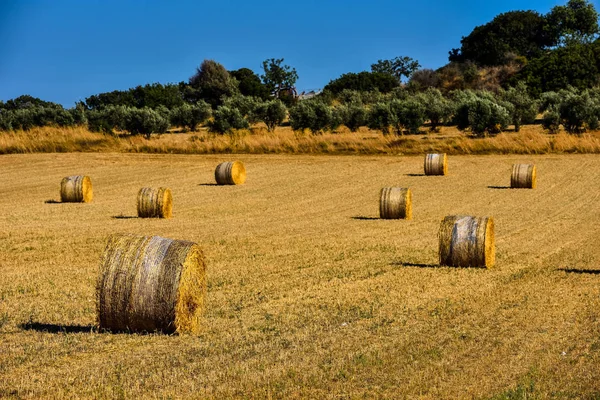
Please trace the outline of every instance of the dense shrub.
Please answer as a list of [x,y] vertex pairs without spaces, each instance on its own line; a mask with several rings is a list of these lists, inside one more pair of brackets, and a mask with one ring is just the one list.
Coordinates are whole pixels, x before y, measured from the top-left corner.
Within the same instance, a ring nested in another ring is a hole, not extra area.
[[585,125],[595,127],[598,125],[598,117],[597,113],[598,105],[591,96],[586,92],[579,94],[571,94],[564,97],[561,102],[558,108],[562,125],[568,133],[582,133],[585,129]]
[[352,132],[356,132],[362,126],[367,126],[368,113],[366,108],[362,104],[358,103],[349,103],[351,104],[343,105],[339,106],[334,109],[334,113],[336,116],[335,120],[349,128]]
[[336,79],[329,82],[324,89],[333,93],[337,94],[346,89],[359,91],[363,92],[376,90],[382,93],[387,93],[400,85],[400,82],[392,75],[380,72],[362,72],[358,73],[348,73],[343,75]]
[[399,100],[395,99],[391,101],[389,105],[393,118],[392,120],[398,134],[401,134],[403,129],[405,129],[410,133],[415,134],[419,132],[419,129],[423,124],[425,120],[425,108],[416,98],[410,98],[406,100]]
[[430,127],[431,131],[438,131],[440,125],[449,121],[454,112],[454,106],[452,102],[444,97],[438,89],[431,88],[418,95],[418,99],[425,108],[425,116],[430,122]]
[[331,108],[323,102],[316,100],[305,100],[307,101],[302,101],[290,109],[290,124],[294,130],[299,130],[310,129],[313,134],[322,132],[327,129],[328,129],[340,122],[335,119]]
[[228,107],[232,109],[236,109],[240,112],[243,117],[247,119],[249,123],[254,123],[259,121],[255,113],[256,109],[261,105],[262,101],[258,98],[249,96],[245,96],[237,94],[233,96],[223,99],[223,105]]
[[225,106],[219,106],[216,111],[213,112],[213,120],[208,122],[208,127],[211,132],[222,134],[228,133],[236,129],[241,129],[248,128],[249,124],[238,109]]
[[368,114],[368,119],[367,124],[369,128],[377,130],[381,130],[383,134],[390,134],[390,127],[395,124],[395,119],[393,114],[388,103],[380,102],[373,105],[370,110]]
[[511,121],[515,127],[515,131],[519,133],[522,123],[530,123],[534,122],[537,112],[537,105],[535,100],[529,95],[527,87],[524,82],[519,82],[515,87],[511,87],[507,90],[500,90],[500,98],[512,106],[508,108],[511,115]]
[[554,134],[558,133],[560,125],[560,114],[557,109],[552,108],[546,111],[543,116],[542,123],[543,128]]
[[126,116],[125,129],[132,134],[143,134],[148,139],[152,133],[165,133],[169,127],[169,121],[154,110],[149,108],[136,109],[138,108],[132,108],[128,110],[128,115]]
[[287,113],[287,108],[280,99],[276,99],[271,101],[265,102],[259,105],[254,111],[255,120],[256,119],[265,123],[269,131],[272,131],[285,120]]
[[178,126],[189,128],[190,130],[194,131],[198,125],[203,123],[211,116],[212,112],[210,105],[204,101],[200,101],[193,105],[185,104],[173,109],[170,114],[170,118],[171,124]]

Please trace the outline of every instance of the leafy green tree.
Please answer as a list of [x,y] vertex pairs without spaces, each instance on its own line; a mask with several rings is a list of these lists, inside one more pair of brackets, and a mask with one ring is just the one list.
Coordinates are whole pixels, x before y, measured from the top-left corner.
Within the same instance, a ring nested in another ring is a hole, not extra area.
[[206,101],[214,107],[221,105],[225,97],[231,97],[238,92],[237,81],[231,77],[227,70],[219,63],[213,60],[204,60],[201,65],[197,68],[196,73],[189,79],[189,85],[193,88],[199,90],[200,98]]
[[336,118],[342,124],[349,128],[353,132],[358,131],[361,126],[366,126],[367,124],[368,114],[367,110],[361,103],[357,102],[353,102],[349,104],[344,104],[334,108],[334,113],[336,114]]
[[193,105],[185,104],[173,109],[170,116],[171,123],[177,126],[188,127],[191,131],[195,131],[198,125],[206,121],[212,115],[212,110],[209,104],[203,101],[200,101]]
[[297,131],[301,131],[305,129],[308,129],[315,125],[316,114],[312,105],[310,101],[301,101],[296,105],[289,109],[289,114],[290,124],[293,130]]
[[268,131],[273,131],[277,126],[282,124],[286,117],[287,113],[287,109],[284,103],[278,99],[274,99],[274,100],[262,103],[256,108],[255,113],[257,119],[262,121],[266,124]]
[[251,123],[254,123],[258,121],[255,117],[255,110],[260,106],[262,102],[259,98],[237,94],[231,97],[224,99],[223,105],[224,105],[232,109],[237,109],[242,115],[245,118]]
[[543,128],[547,130],[551,133],[554,134],[558,133],[560,126],[560,115],[559,111],[555,108],[550,108],[545,112],[543,116],[542,123]]
[[336,95],[347,89],[362,92],[370,92],[377,91],[381,93],[387,93],[400,86],[399,81],[393,76],[387,73],[375,72],[362,72],[358,73],[350,73],[344,74],[338,78],[329,82],[323,89]]
[[373,105],[369,111],[367,124],[370,129],[381,130],[384,135],[390,133],[390,128],[392,125],[396,125],[395,117],[390,108],[389,103],[381,102]]
[[563,6],[556,6],[546,15],[547,23],[547,31],[549,31],[556,44],[567,45],[573,43],[589,43],[597,38],[600,29],[598,23],[598,13],[593,4],[586,0],[569,0],[567,4]]
[[410,133],[415,134],[419,133],[419,128],[424,124],[425,118],[425,107],[415,98],[409,98],[405,100],[399,100],[395,99],[391,101],[389,105],[393,116],[393,121],[398,134],[402,134],[404,128]]
[[580,133],[585,131],[585,126],[588,125],[597,126],[598,122],[598,116],[597,111],[599,106],[590,95],[587,91],[580,94],[567,94],[562,100],[558,108],[562,125],[568,133]]
[[282,65],[284,58],[278,59],[273,58],[263,61],[263,68],[264,74],[260,77],[270,92],[278,96],[282,90],[294,87],[295,84],[298,79],[298,75],[295,69],[287,65]]
[[412,73],[412,74],[408,83],[409,86],[414,86],[418,90],[424,90],[430,88],[435,88],[439,86],[441,81],[440,76],[437,71],[430,69],[421,69]]
[[263,84],[259,76],[250,69],[248,68],[242,68],[234,71],[229,71],[230,75],[238,81],[239,83],[238,87],[241,94],[245,96],[257,97],[263,100],[267,100],[272,96],[267,85]]
[[222,105],[224,106],[219,106],[213,114],[213,120],[208,122],[209,131],[221,134],[229,133],[236,129],[245,129],[249,127],[249,123],[238,109],[229,107]]
[[525,83],[521,81],[515,87],[511,87],[507,90],[501,90],[499,95],[502,100],[511,104],[510,110],[512,123],[514,124],[516,132],[519,132],[522,124],[527,123],[531,123],[534,121],[537,114],[537,105],[535,100],[529,95],[527,87]]
[[483,66],[491,66],[504,64],[507,60],[507,55],[511,53],[530,58],[539,56],[545,47],[554,45],[553,38],[547,32],[547,21],[543,16],[534,11],[511,11],[497,16],[491,21],[483,25],[475,27],[472,32],[461,40],[461,48],[452,50],[449,55],[449,61],[454,62],[462,62],[469,60]]
[[132,134],[143,134],[148,140],[152,133],[166,133],[169,127],[169,121],[161,116],[157,111],[147,107],[142,109],[133,108],[129,109],[129,114],[127,117],[125,125],[125,129]]
[[78,102],[74,108],[70,109],[69,110],[73,119],[74,126],[75,125],[86,125],[88,121],[87,120],[84,103]]
[[380,60],[376,63],[371,65],[371,70],[372,72],[389,74],[395,77],[400,82],[403,76],[409,78],[414,72],[420,68],[420,65],[418,61],[406,56],[398,57],[388,60]]
[[23,95],[16,98],[6,101],[6,103],[3,103],[2,108],[9,111],[12,111],[20,109],[41,108],[63,109],[62,105],[56,103],[45,101],[35,97],[28,95]]
[[431,131],[435,132],[439,131],[439,126],[446,122],[448,122],[453,114],[454,110],[453,103],[448,99],[446,99],[438,89],[430,88],[416,96],[424,107],[425,116],[430,122],[430,127]]

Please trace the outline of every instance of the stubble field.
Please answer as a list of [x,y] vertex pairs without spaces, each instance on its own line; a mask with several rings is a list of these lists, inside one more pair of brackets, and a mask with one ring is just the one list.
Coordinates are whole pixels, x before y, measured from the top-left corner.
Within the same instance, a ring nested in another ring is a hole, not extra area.
[[[493,156],[451,156],[448,177],[423,177],[422,156],[156,155],[106,153],[5,155],[0,160],[0,398],[218,398],[235,397],[258,398],[600,398],[600,205],[600,163],[597,155]],[[95,286],[98,264],[108,234],[136,233],[196,241],[204,248],[208,266],[208,289],[204,326],[200,336],[179,336],[99,333],[95,328]],[[441,218],[452,213],[495,217],[497,266],[492,270],[437,267],[437,232]],[[168,186],[174,193],[174,214],[171,220],[136,219],[135,196],[142,186]],[[411,187],[413,194],[413,220],[378,220],[378,191],[385,186]],[[89,204],[60,204],[58,190],[62,176],[87,173],[94,184],[94,201]],[[232,158],[245,162],[249,178],[244,186],[214,186],[214,166]],[[539,170],[537,190],[508,190],[512,163],[534,162]]]

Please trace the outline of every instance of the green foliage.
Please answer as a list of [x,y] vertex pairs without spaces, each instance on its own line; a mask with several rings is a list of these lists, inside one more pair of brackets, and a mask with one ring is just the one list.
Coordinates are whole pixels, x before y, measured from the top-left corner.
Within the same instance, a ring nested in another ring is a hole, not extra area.
[[394,77],[400,82],[403,76],[409,78],[414,72],[420,68],[420,64],[415,60],[409,57],[403,56],[405,57],[398,57],[388,60],[380,60],[376,63],[371,65],[372,72],[389,74]]
[[180,86],[171,84],[163,85],[159,83],[154,83],[143,86],[139,86],[123,91],[114,91],[90,96],[85,100],[85,104],[88,109],[100,109],[111,105],[115,106],[119,105],[139,108],[148,107],[154,109],[162,105],[170,109],[182,105],[184,101],[180,90]]
[[462,38],[460,50],[454,49],[450,53],[449,61],[461,62],[470,60],[484,66],[500,65],[506,63],[508,54],[512,53],[530,58],[538,56],[545,47],[553,44],[552,39],[548,36],[546,26],[546,19],[535,11],[512,11],[500,14],[487,24],[477,27],[467,36]]
[[560,125],[560,112],[556,109],[552,108],[547,111],[543,114],[542,124],[543,128],[554,134],[558,133]]
[[294,130],[300,130],[309,129],[313,134],[320,133],[335,126],[340,122],[337,118],[335,119],[331,108],[323,102],[316,100],[305,100],[307,101],[302,101],[290,109],[290,124]]
[[86,111],[86,115],[88,120],[88,128],[93,131],[98,132],[113,133],[114,129],[123,130],[127,130],[127,126],[130,113],[131,107],[117,105],[119,106],[108,106],[102,109]]
[[189,85],[198,91],[199,98],[204,100],[214,107],[221,105],[224,98],[232,96],[238,92],[237,81],[231,77],[227,70],[219,63],[213,60],[204,60],[201,65],[197,68],[196,73],[189,79]]
[[334,109],[334,114],[336,115],[336,119],[342,124],[349,128],[352,132],[356,132],[362,126],[367,126],[368,114],[367,110],[360,102],[352,102],[354,103],[340,105]]
[[558,108],[558,111],[560,115],[560,120],[563,126],[568,133],[580,133],[586,130],[584,125],[595,127],[598,125],[598,102],[590,96],[589,92],[584,92],[580,94],[567,94],[562,100]]
[[282,65],[284,58],[278,59],[271,58],[263,61],[263,69],[264,73],[261,77],[263,82],[270,92],[278,95],[281,90],[294,87],[295,83],[298,79],[298,75],[295,69],[287,65]]
[[574,43],[588,43],[595,39],[600,29],[598,23],[598,13],[593,4],[586,0],[569,0],[567,4],[563,6],[556,6],[546,15],[547,23],[547,29],[556,44],[568,45]]
[[278,99],[276,99],[271,101],[260,104],[255,110],[255,116],[257,120],[263,121],[266,125],[268,130],[272,131],[279,125],[283,122],[286,117],[287,113],[287,109],[285,105]]
[[343,75],[336,79],[331,81],[325,86],[324,90],[328,91],[336,95],[346,89],[363,92],[376,91],[383,93],[388,93],[400,85],[399,81],[393,76],[387,73],[375,72],[361,72],[359,73],[348,73]]
[[367,124],[370,129],[381,130],[383,134],[390,134],[390,126],[391,126],[396,124],[395,117],[390,108],[389,103],[381,102],[373,105],[369,111]]
[[480,137],[488,133],[499,133],[507,127],[511,120],[510,110],[507,108],[512,108],[511,104],[500,105],[491,93],[487,92],[458,91],[452,94],[456,103],[455,122],[460,130],[464,130],[470,128],[473,134]]
[[29,95],[23,95],[13,99],[11,99],[0,105],[0,109],[4,109],[8,111],[13,111],[21,109],[43,108],[58,109],[63,109],[62,105],[42,100]]
[[417,96],[418,99],[424,107],[425,116],[429,120],[431,125],[430,127],[431,131],[438,131],[440,125],[449,121],[454,112],[454,106],[452,102],[444,97],[438,89],[430,88]]
[[416,71],[411,75],[409,80],[408,85],[413,87],[417,90],[424,90],[428,88],[434,88],[439,86],[441,80],[438,72],[431,69],[421,69]]
[[159,112],[149,108],[143,108],[139,109],[135,108],[130,108],[125,117],[125,130],[129,131],[132,134],[142,134],[148,139],[152,133],[165,133],[169,127],[169,121],[165,118],[161,116]]
[[234,71],[229,71],[231,77],[235,78],[240,83],[238,84],[239,92],[244,96],[249,96],[259,98],[263,100],[267,100],[271,97],[269,88],[264,84],[262,82],[259,75],[255,74],[250,68],[242,68]]
[[12,113],[8,111],[3,109],[0,106],[0,130],[3,131],[8,131],[13,129],[12,126]]
[[512,105],[509,109],[511,116],[511,121],[515,127],[515,131],[519,132],[520,128],[523,123],[531,123],[534,121],[537,114],[537,105],[535,100],[529,95],[527,87],[524,82],[519,82],[515,87],[511,87],[507,90],[501,90],[499,95],[502,100]]
[[86,125],[88,121],[86,115],[84,103],[78,102],[75,107],[69,110],[73,119],[73,124],[76,125]]
[[406,129],[410,133],[414,134],[419,133],[419,128],[424,124],[425,118],[425,106],[415,98],[410,98],[406,100],[401,100],[395,99],[391,101],[389,106],[393,116],[392,120],[398,134],[402,134],[402,129]]
[[574,44],[548,52],[539,58],[532,60],[515,76],[514,80],[524,80],[533,96],[539,96],[542,92],[555,91],[566,88],[570,85],[581,90],[592,87],[599,83],[598,77],[600,60],[600,42],[595,42],[591,44]]
[[242,115],[245,118],[251,123],[255,123],[259,120],[255,115],[255,110],[261,105],[262,101],[258,98],[253,97],[249,96],[245,96],[237,94],[237,95],[224,99],[223,104],[224,105],[232,109],[237,109]]
[[218,107],[216,111],[213,114],[213,120],[208,122],[208,127],[211,132],[222,134],[229,133],[236,129],[244,129],[249,127],[249,124],[242,114],[237,108],[232,108],[224,105]]
[[189,128],[191,131],[195,131],[198,125],[206,121],[212,115],[212,110],[209,104],[203,101],[200,101],[193,105],[185,104],[173,109],[170,114],[170,120],[173,125]]

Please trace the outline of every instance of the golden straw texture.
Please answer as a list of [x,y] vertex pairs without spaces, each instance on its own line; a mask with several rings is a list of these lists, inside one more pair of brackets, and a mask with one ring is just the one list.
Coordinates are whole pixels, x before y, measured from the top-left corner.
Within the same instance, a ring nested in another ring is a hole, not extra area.
[[201,318],[204,308],[206,292],[206,268],[203,253],[199,246],[191,242],[169,239],[156,236],[144,236],[120,234],[110,236],[102,257],[96,288],[97,304],[97,321],[100,328],[118,331],[180,333],[198,333],[201,326]]
[[380,219],[412,219],[412,194],[410,189],[406,188],[391,187],[381,188],[380,197]]
[[493,266],[495,262],[495,243],[494,222],[492,217],[452,216],[446,216],[441,223],[439,233],[439,255],[440,265],[459,267],[484,267],[489,268]]
[[425,175],[447,175],[448,170],[447,161],[447,156],[444,152],[443,154],[426,154],[424,162],[424,171]]
[[511,188],[525,188],[532,189],[536,188],[536,166],[532,164],[514,164],[512,168],[511,181]]
[[150,188],[143,188],[138,192],[137,201],[137,207],[138,217],[143,218],[172,218],[172,211],[173,203],[171,191],[167,188],[160,188],[156,189]]
[[244,183],[246,179],[246,172],[245,167],[243,163],[239,161],[232,162],[225,162],[218,165],[215,170],[215,179],[218,185],[239,185]]
[[91,180],[88,176],[69,176],[62,179],[61,184],[60,192],[61,202],[91,202],[93,199],[93,190]]

